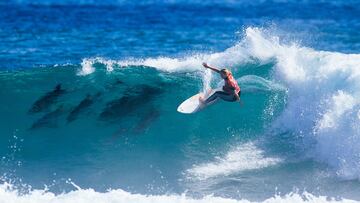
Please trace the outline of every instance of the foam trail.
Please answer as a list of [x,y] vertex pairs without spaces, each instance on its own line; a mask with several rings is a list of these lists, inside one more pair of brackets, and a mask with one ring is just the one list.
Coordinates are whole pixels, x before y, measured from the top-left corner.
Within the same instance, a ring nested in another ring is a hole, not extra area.
[[[32,190],[27,194],[19,195],[17,190],[12,189],[11,185],[6,183],[1,185],[0,186],[0,203],[54,203],[84,203],[89,202],[106,203],[110,202],[123,203],[146,203],[150,202],[157,203],[201,203],[248,203],[252,202],[244,199],[240,200],[211,196],[206,196],[199,199],[196,199],[186,196],[186,194],[178,195],[151,195],[133,194],[120,189],[112,190],[103,193],[90,189],[82,189],[60,194],[55,194],[46,190]],[[290,193],[284,196],[280,196],[276,195],[263,201],[265,203],[292,202],[297,203],[306,202],[310,203],[335,202],[352,203],[357,201],[349,200],[350,199],[337,200],[323,196],[318,197],[306,192],[302,194]]]
[[239,146],[234,150],[228,152],[224,158],[220,157],[216,157],[216,161],[209,163],[197,165],[187,171],[191,177],[202,180],[222,175],[226,176],[231,174],[236,173],[243,171],[250,170],[259,169],[275,165],[281,163],[282,159],[278,158],[265,157],[263,151],[259,149],[252,143],[247,143]]

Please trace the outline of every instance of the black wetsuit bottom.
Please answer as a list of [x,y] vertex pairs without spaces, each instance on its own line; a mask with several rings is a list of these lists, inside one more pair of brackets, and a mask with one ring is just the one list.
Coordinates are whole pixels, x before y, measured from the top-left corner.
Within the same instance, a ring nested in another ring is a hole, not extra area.
[[[214,93],[209,97],[205,100],[206,105],[207,104],[213,101],[218,98],[220,98],[226,101],[233,102],[237,100],[237,98],[234,94],[230,94],[226,92],[222,91],[217,91]],[[240,97],[241,91],[238,94]]]

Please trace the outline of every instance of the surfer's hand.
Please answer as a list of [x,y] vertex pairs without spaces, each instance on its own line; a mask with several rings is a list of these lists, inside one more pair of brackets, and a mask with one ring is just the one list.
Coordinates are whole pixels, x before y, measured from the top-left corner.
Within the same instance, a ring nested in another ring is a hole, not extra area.
[[208,66],[207,63],[203,62],[202,65],[206,68],[210,67]]

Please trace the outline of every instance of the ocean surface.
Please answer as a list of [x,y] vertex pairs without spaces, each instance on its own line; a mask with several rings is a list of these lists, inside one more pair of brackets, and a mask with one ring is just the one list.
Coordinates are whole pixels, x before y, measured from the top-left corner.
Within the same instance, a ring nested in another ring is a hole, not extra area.
[[[196,1],[172,0],[167,1],[77,0],[0,0],[0,203],[19,202],[184,202],[331,202],[335,201],[352,202],[360,201],[360,53],[360,0],[314,0]],[[221,78],[200,66],[202,62],[231,70],[242,88],[241,103],[219,102],[195,114],[185,115],[176,111],[178,105],[192,95],[221,85]]]

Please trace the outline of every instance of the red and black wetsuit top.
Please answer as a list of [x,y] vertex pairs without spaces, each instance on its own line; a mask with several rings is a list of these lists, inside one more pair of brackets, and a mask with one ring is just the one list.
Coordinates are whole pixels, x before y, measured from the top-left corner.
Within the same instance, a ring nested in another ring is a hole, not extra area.
[[223,86],[223,90],[228,93],[231,94],[233,94],[235,91],[238,95],[241,90],[236,80],[233,78],[232,74],[230,74],[226,77],[228,78],[223,81],[225,81],[225,85]]

